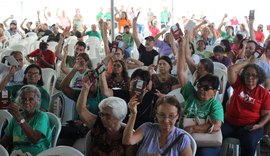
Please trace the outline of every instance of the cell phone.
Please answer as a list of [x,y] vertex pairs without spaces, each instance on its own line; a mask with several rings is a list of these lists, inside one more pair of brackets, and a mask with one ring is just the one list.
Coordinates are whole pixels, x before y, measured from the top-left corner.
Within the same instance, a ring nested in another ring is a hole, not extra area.
[[98,78],[105,70],[106,72],[106,66],[103,64],[102,64],[98,66],[95,70],[87,72],[85,77],[82,79],[88,78],[91,82]]
[[111,50],[110,50],[112,54],[113,52],[113,55],[116,51],[118,46],[118,42],[117,41],[113,41],[111,45]]
[[0,109],[6,109],[10,103],[11,101],[11,96],[10,92],[7,91],[7,90],[4,90],[0,91]]
[[144,89],[146,86],[146,82],[142,80],[136,80],[135,82],[134,80],[132,91],[132,97],[135,96],[138,98],[138,102],[142,102],[143,97],[144,93]]
[[270,30],[270,25],[268,25],[266,26],[268,31]]
[[190,20],[189,21],[186,26],[186,30],[189,32],[192,32],[196,25],[196,23],[194,21]]
[[255,10],[250,10],[249,15],[249,19],[254,19],[255,15]]
[[15,56],[9,56],[7,57],[6,58],[6,59],[11,66],[18,66],[19,64],[15,58],[13,57]]
[[229,14],[225,13],[224,17],[227,17],[228,15]]
[[265,51],[265,48],[258,45],[256,48],[255,52],[253,54],[255,58],[260,58]]
[[159,55],[158,55],[156,56],[155,56],[153,61],[153,65],[157,66],[158,65]]
[[140,14],[140,10],[137,14],[136,18],[138,19],[138,18]]
[[181,29],[179,24],[177,23],[171,27],[171,32],[173,35],[175,40],[182,39],[179,37],[183,36],[183,33]]

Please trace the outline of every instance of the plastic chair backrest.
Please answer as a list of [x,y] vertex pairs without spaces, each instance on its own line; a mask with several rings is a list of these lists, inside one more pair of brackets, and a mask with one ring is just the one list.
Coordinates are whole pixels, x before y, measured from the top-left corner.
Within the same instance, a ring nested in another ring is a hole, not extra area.
[[52,135],[52,147],[55,147],[61,130],[61,124],[60,120],[55,114],[48,112],[46,112],[49,118],[53,134]]
[[52,155],[57,156],[55,155],[60,156],[84,156],[81,152],[74,148],[69,146],[56,146],[58,147],[51,148],[42,152],[36,156],[47,156]]
[[227,72],[227,68],[224,64],[217,62],[213,62],[214,66],[214,69],[221,69]]
[[42,68],[42,76],[44,83],[44,84],[43,88],[47,91],[49,95],[52,95],[54,91],[55,86],[57,77],[57,74],[55,70],[50,68]]
[[41,41],[47,42],[48,36],[49,35],[47,35],[42,37],[38,40]]
[[176,88],[178,89],[175,89],[169,92],[167,95],[174,96],[176,97],[180,104],[184,102],[185,100],[181,93],[181,88]]
[[9,154],[7,150],[0,144],[0,156],[9,156]]
[[2,129],[6,121],[9,122],[11,120],[12,116],[7,110],[2,109],[1,111],[0,109],[0,138],[1,136]]
[[187,132],[185,130],[181,129],[186,135],[190,138],[192,151],[192,155],[195,156],[197,150],[197,146],[196,142],[192,136]]

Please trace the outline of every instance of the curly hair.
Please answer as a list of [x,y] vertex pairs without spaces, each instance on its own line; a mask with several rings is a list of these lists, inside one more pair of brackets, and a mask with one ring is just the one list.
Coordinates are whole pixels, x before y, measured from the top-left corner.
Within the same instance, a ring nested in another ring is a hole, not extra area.
[[263,69],[259,66],[256,64],[250,64],[246,65],[243,69],[243,70],[240,75],[241,82],[242,81],[245,85],[245,76],[244,76],[248,68],[253,68],[255,69],[258,76],[258,80],[257,85],[261,84],[265,82],[267,78],[265,73]]

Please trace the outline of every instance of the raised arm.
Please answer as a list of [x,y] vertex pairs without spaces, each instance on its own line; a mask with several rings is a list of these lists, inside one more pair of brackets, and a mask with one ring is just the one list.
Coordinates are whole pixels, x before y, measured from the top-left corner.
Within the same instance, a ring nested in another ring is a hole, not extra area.
[[20,26],[23,31],[25,30],[24,26],[23,26],[25,22],[27,19],[26,17],[21,24]]
[[196,36],[199,31],[199,28],[203,25],[207,23],[206,19],[205,21],[204,19],[202,22],[194,27],[193,32],[194,37],[196,37],[195,34]]
[[107,80],[105,74],[105,73],[104,71],[101,75],[101,91],[102,95],[109,97],[113,96],[113,90],[108,87]]
[[76,104],[76,109],[79,115],[81,120],[86,124],[89,129],[93,129],[92,128],[95,123],[97,116],[92,113],[89,111],[86,104],[87,104],[87,99],[90,87],[91,87],[92,83],[88,80],[83,80],[83,86],[82,88]]
[[66,45],[63,50],[64,51],[63,60],[61,62],[60,67],[61,65],[61,70],[64,74],[68,74],[69,72],[69,70],[66,66],[66,60],[68,52],[68,45]]
[[251,57],[244,61],[239,63],[237,63],[228,67],[228,73],[227,71],[228,75],[227,73],[228,77],[228,81],[230,85],[231,85],[235,83],[240,72],[244,67],[245,66],[251,62],[254,62],[254,56],[251,56]]
[[[185,60],[186,56],[185,57],[186,53],[186,49],[185,47],[186,42],[186,38],[182,37],[181,36],[181,40],[182,41],[178,40],[179,45],[177,63],[177,73],[180,87],[186,86],[185,85],[188,81],[187,73],[186,58]],[[186,36],[189,35],[188,33]]]
[[13,15],[11,15],[11,16],[4,20],[3,23],[6,28],[8,28],[8,26],[6,22],[10,19],[14,18],[13,17]]
[[68,28],[67,26],[61,35],[60,34],[60,39],[57,46],[55,53],[55,56],[60,60],[64,59],[63,58],[63,54],[61,54],[62,47],[65,37],[68,36],[68,35],[70,31],[70,27],[71,29],[70,25]]
[[123,135],[122,143],[126,145],[132,145],[136,144],[142,140],[143,138],[143,133],[141,129],[139,128],[134,132],[133,130],[137,114],[137,105],[140,103],[137,100],[136,96],[133,96],[128,104],[129,110],[130,110],[130,114],[129,119],[125,128]]
[[158,40],[159,37],[166,33],[167,30],[165,29],[163,30],[154,37],[155,40]]
[[4,89],[7,84],[11,79],[14,75],[16,71],[16,66],[12,66],[9,71],[7,75],[5,75],[5,77],[1,80],[0,85],[0,91],[4,90]]
[[69,86],[71,81],[75,74],[78,70],[75,66],[64,79],[64,81],[63,79],[59,87],[62,92],[70,98],[75,101],[77,100],[77,97],[75,95],[75,91]]
[[225,21],[226,16],[225,15],[222,19],[222,20],[217,30],[221,36],[222,31],[221,30],[222,26],[226,25],[225,24],[224,19]]
[[109,44],[107,34],[107,23],[105,22],[103,22],[102,18],[99,22],[99,25],[102,39],[104,44],[104,48],[106,56],[110,53]]
[[248,26],[250,34],[250,39],[254,41],[256,41],[255,37],[254,28],[253,23],[254,25],[254,19],[250,18],[248,21]]
[[141,43],[139,37],[138,37],[137,22],[137,17],[134,17],[133,20],[133,36],[135,43],[137,47],[138,48],[139,48]]

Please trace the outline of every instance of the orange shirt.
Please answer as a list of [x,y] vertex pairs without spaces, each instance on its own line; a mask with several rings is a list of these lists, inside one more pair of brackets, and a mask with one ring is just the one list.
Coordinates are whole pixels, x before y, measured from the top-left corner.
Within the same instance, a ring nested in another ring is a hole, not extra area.
[[129,19],[125,20],[127,19],[118,18],[116,19],[118,23],[118,31],[121,32],[121,27],[123,27],[127,25],[131,26],[131,23]]

